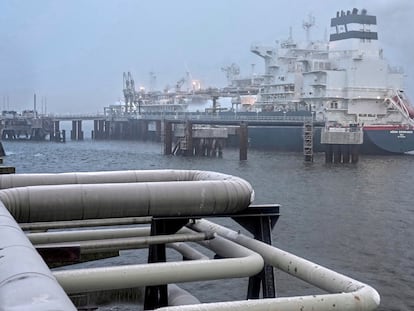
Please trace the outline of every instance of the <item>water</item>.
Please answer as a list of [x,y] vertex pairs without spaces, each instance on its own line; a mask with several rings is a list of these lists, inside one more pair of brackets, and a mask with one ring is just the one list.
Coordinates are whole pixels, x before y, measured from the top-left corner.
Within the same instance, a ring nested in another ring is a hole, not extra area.
[[[7,154],[4,165],[16,166],[16,173],[27,173],[143,169],[161,169],[165,168],[210,170],[240,176],[251,183],[256,193],[255,203],[281,203],[281,215],[273,233],[273,241],[276,246],[371,285],[379,291],[382,300],[380,310],[414,310],[414,231],[413,227],[414,215],[413,193],[414,177],[414,156],[361,156],[358,165],[326,165],[322,154],[316,156],[314,164],[304,163],[302,154],[249,151],[248,160],[244,162],[238,161],[238,150],[225,150],[222,159],[189,158],[162,156],[160,144],[136,142],[98,142],[87,140],[83,142],[70,142],[64,143],[2,142]],[[204,302],[236,300],[245,299],[247,280],[225,280],[227,281],[181,284]],[[278,271],[277,276],[277,296],[286,296],[321,293],[317,289]],[[129,251],[113,261],[102,264],[119,264],[145,262],[146,255],[137,256],[135,251]],[[133,306],[121,307],[110,306],[99,310],[136,310]],[[89,262],[88,266],[97,265]]]

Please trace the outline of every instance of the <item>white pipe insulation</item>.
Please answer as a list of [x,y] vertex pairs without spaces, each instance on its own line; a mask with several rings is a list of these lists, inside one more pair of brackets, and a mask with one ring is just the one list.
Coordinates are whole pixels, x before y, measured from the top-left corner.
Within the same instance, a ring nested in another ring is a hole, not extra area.
[[380,297],[376,290],[365,284],[309,261],[264,243],[248,237],[244,235],[209,221],[203,219],[190,226],[196,230],[207,230],[215,232],[221,236],[234,242],[244,246],[256,252],[262,256],[266,263],[318,287],[332,293],[333,294],[276,298],[255,300],[200,304],[161,308],[157,310],[170,311],[231,311],[235,310],[242,311],[305,311],[309,310],[328,311],[338,310],[345,311],[369,311],[377,309],[380,303]]
[[77,310],[70,300],[38,253],[19,226],[1,202],[0,203],[0,310],[27,311],[27,310],[36,311],[52,310],[59,311],[75,311]]
[[250,276],[257,274],[263,269],[263,260],[260,255],[230,241],[224,239],[219,236],[208,242],[210,248],[221,256],[230,258],[211,260],[198,260],[174,262],[168,262],[110,267],[105,267],[59,271],[55,271],[54,274],[59,283],[68,294],[114,289],[175,283],[208,280],[213,280],[227,278],[234,278]]
[[86,172],[52,173],[10,174],[0,175],[0,189],[42,185],[84,184],[120,183],[162,182],[179,181],[223,180],[230,180],[241,179],[237,177],[210,171],[188,170],[134,170],[112,171]]
[[[160,171],[142,171],[116,172],[100,172],[96,180],[104,179],[109,182],[117,178],[118,174],[127,180],[136,175],[135,182],[127,183],[79,184],[29,186],[0,190],[0,199],[18,222],[30,222],[93,219],[119,217],[152,216],[197,216],[236,213],[247,208],[254,199],[254,192],[250,184],[241,178],[212,172],[164,170]],[[48,180],[55,183],[62,182],[60,174],[49,174],[45,176],[36,174],[27,180],[31,182],[44,183]],[[16,179],[6,179],[13,185],[20,184],[24,182],[15,174]],[[72,173],[64,176],[75,176],[82,173]],[[80,181],[91,181],[86,177]]]

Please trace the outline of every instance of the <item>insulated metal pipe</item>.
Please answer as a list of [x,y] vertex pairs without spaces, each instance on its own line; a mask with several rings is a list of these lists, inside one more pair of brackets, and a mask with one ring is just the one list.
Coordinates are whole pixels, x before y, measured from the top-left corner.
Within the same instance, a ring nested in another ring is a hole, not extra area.
[[189,170],[125,170],[121,171],[82,172],[57,173],[35,174],[16,174],[0,175],[0,189],[14,188],[19,187],[42,185],[77,184],[121,183],[148,182],[192,181],[211,180],[218,180],[241,179],[234,176],[209,171]]
[[186,234],[178,234],[164,235],[140,237],[119,238],[115,239],[95,240],[86,240],[70,242],[41,244],[35,245],[36,248],[55,247],[62,247],[79,246],[81,254],[87,254],[101,252],[108,252],[132,249],[144,248],[154,244],[163,244],[177,242],[193,242],[202,240],[206,240],[214,238],[214,233],[188,233]]
[[27,311],[25,310],[40,311],[49,310],[64,311],[77,310],[64,291],[59,285],[49,269],[13,218],[2,203],[0,202],[0,310]]
[[180,253],[183,257],[192,260],[205,260],[210,259],[205,255],[193,248],[186,244],[181,242],[176,242],[178,243],[172,243],[166,244],[166,247],[173,249]]
[[[370,304],[366,304],[358,300],[360,298],[351,293],[344,293],[340,294],[330,294],[310,296],[283,297],[279,298],[261,299],[238,301],[198,304],[175,306],[161,308],[155,309],[159,311],[244,311],[311,311],[315,310],[320,311],[362,311],[375,310],[377,306]],[[361,291],[362,296],[370,293],[362,293],[367,289]]]
[[67,242],[73,242],[89,240],[95,240],[114,239],[135,237],[150,236],[150,227],[140,227],[138,228],[124,228],[102,229],[86,230],[66,231],[62,232],[58,231],[35,233],[27,233],[26,235],[33,245],[34,244],[60,243]]
[[200,302],[197,298],[192,295],[187,291],[174,284],[169,284],[168,287],[168,304],[171,306],[179,306],[184,305],[199,304]]
[[137,224],[146,224],[151,223],[152,218],[150,215],[145,217],[128,217],[116,218],[96,219],[80,220],[78,221],[74,220],[66,221],[44,222],[22,223],[19,224],[22,230],[45,230],[54,229],[77,228],[89,227],[110,226],[128,225]]
[[190,226],[191,228],[202,231],[207,230],[215,232],[229,240],[244,246],[258,253],[264,258],[265,262],[287,273],[299,278],[308,283],[316,286],[334,294],[322,295],[304,296],[285,298],[280,298],[261,300],[255,300],[255,303],[250,301],[219,303],[215,304],[195,305],[188,307],[167,308],[166,310],[172,311],[181,310],[198,310],[202,309],[207,311],[226,310],[282,310],[336,310],[374,310],[380,305],[380,297],[376,290],[369,286],[346,276],[299,257],[224,227],[203,219]]
[[212,260],[203,260],[176,262],[155,263],[149,264],[109,267],[58,271],[54,272],[54,276],[65,290],[68,294],[102,290],[168,284],[173,283],[230,278],[244,277],[254,275],[260,272],[263,267],[263,260],[261,256],[254,252],[234,243],[218,237],[208,242],[211,249],[224,257],[232,256],[237,258],[231,258]]
[[[127,228],[105,229],[84,230],[57,232],[27,233],[26,235],[33,245],[40,244],[66,242],[73,242],[85,240],[108,239],[149,236],[150,234],[150,227],[141,227],[137,228]],[[178,252],[186,258],[195,260],[204,259],[208,259],[208,257],[183,242],[166,243],[166,247],[176,250]],[[181,230],[177,231],[181,233]]]
[[[74,242],[86,240],[113,239],[148,236],[150,235],[150,227],[141,227],[137,228],[127,228],[105,229],[84,230],[57,232],[27,233],[26,235],[34,246],[38,246],[37,244],[57,243],[66,242]],[[186,258],[195,260],[204,259],[208,259],[208,257],[183,242],[175,242],[173,243],[167,243],[166,247],[176,250],[178,252]],[[178,233],[183,231],[179,230]]]
[[17,222],[29,222],[92,219],[122,217],[151,216],[197,216],[221,214],[232,214],[247,208],[253,200],[254,192],[250,184],[242,179],[227,175],[210,173],[208,174],[198,173],[197,178],[205,177],[205,180],[191,181],[147,182],[143,183],[119,183],[68,185],[33,186],[8,189],[0,191],[0,199],[15,218]]

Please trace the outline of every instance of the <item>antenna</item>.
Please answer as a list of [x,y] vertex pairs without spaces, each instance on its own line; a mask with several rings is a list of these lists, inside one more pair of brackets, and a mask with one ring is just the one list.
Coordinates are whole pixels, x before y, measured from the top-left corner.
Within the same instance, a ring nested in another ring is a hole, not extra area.
[[310,28],[314,26],[315,24],[315,20],[314,16],[311,15],[313,14],[309,14],[308,17],[308,21],[303,21],[303,28],[305,29],[306,33],[306,38],[307,42],[310,42]]
[[156,75],[152,70],[150,73],[149,71],[150,79],[150,90],[151,92],[155,91],[156,87]]

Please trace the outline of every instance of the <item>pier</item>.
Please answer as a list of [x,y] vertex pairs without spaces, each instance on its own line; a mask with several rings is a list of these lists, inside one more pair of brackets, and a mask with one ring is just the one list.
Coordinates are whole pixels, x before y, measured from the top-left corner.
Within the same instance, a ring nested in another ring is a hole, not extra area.
[[343,127],[337,128],[338,127],[323,128],[321,135],[321,143],[325,145],[325,159],[326,163],[357,163],[359,159],[359,147],[363,142],[363,134],[362,129],[356,126],[352,126],[347,128]]
[[[42,139],[46,141],[49,134],[49,140],[55,142],[66,142],[66,131],[61,129],[60,121],[71,121],[70,140],[75,141],[82,141],[85,137],[83,127],[83,121],[93,121],[92,140],[136,140],[161,142],[164,146],[164,154],[168,155],[203,156],[214,157],[223,155],[226,145],[239,148],[239,160],[247,160],[247,154],[250,147],[249,138],[249,127],[272,127],[276,126],[289,127],[301,127],[305,124],[312,123],[312,136],[314,128],[322,128],[324,123],[312,121],[312,117],[301,116],[271,115],[232,113],[154,113],[137,114],[133,113],[125,113],[118,115],[113,111],[106,110],[106,114],[64,115],[57,115],[39,116],[35,118],[26,118],[28,132],[32,131],[32,124],[39,123],[46,123],[48,127],[42,129]],[[14,136],[9,136],[5,133],[16,132],[16,128],[8,126],[2,126],[3,139],[18,139]],[[303,150],[314,150],[309,145]],[[32,139],[29,133],[24,139]],[[303,139],[309,142],[305,137],[309,137],[309,132]]]
[[[22,174],[0,175],[0,268],[0,295],[5,298],[0,301],[1,309],[26,310],[91,310],[97,306],[88,304],[89,298],[99,293],[107,297],[135,297],[145,310],[161,309],[167,311],[182,310],[246,310],[265,311],[271,308],[292,311],[299,308],[321,310],[375,310],[381,300],[376,290],[368,285],[272,246],[270,234],[277,222],[279,215],[279,204],[253,205],[254,191],[250,184],[241,178],[214,172],[167,170],[144,171],[89,172],[54,174]],[[176,284],[193,281],[222,280],[230,278],[248,278],[246,300],[203,304],[191,293],[183,290]],[[52,267],[116,256],[124,249],[148,249],[148,263],[119,266],[95,267],[50,271]],[[283,271],[327,292],[322,294],[277,298],[273,269]],[[204,218],[230,218],[250,233],[252,237],[217,224]],[[170,248],[181,254],[182,260],[167,261],[165,248]],[[203,248],[197,249],[187,242],[197,242]]]

